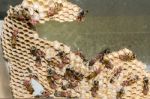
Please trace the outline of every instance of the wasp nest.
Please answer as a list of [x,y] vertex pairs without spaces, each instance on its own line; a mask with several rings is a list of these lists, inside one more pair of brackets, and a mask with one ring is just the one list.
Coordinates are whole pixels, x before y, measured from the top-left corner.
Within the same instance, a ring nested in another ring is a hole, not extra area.
[[146,66],[142,63],[137,60],[135,54],[128,49],[124,49],[117,52],[110,53],[110,50],[105,50],[93,58],[89,61],[87,61],[83,54],[79,51],[74,52],[67,46],[57,41],[47,41],[39,38],[37,33],[34,29],[34,25],[38,23],[43,23],[50,20],[55,20],[60,22],[77,20],[78,21],[82,21],[86,12],[77,6],[64,0],[24,0],[22,4],[15,7],[10,7],[8,15],[4,20],[2,38],[2,45],[4,56],[10,64],[9,68],[10,70],[10,86],[12,90],[13,96],[16,98],[30,98],[43,97],[60,98],[65,97],[69,98],[98,99],[149,99],[150,95],[149,86],[150,86],[149,81],[150,76],[145,70]]

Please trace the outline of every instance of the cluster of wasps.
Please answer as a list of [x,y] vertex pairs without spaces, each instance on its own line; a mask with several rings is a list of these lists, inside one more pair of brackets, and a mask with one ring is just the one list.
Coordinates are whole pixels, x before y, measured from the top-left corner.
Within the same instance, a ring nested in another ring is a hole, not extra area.
[[[90,60],[88,64],[90,68],[92,66],[98,61],[104,65],[105,65],[105,68],[110,69],[114,68],[113,67],[113,66],[110,61],[104,59],[104,56],[110,53],[110,50],[109,49],[105,49],[105,50],[101,52],[95,57]],[[94,81],[93,86],[91,89],[91,94],[94,98],[95,96],[96,98],[97,92],[99,89],[99,81]],[[90,80],[94,78],[99,74],[100,74],[100,73],[102,70],[102,68],[100,67],[94,71],[85,78],[88,80]]]
[[58,60],[54,57],[53,57],[49,60],[47,60],[47,63],[50,65],[48,66],[58,67],[59,69],[63,69],[65,66],[70,64],[70,60],[67,55],[69,54],[67,53],[66,53],[63,51],[58,51],[57,55],[55,56],[57,57],[62,60],[60,61]]
[[[24,26],[30,29],[33,29],[34,31],[35,27],[34,26],[39,23],[39,21],[32,18],[32,15],[30,15],[29,10],[28,8],[24,8],[24,7],[20,5],[20,6],[17,7],[19,8],[12,8],[11,6],[11,10],[13,10],[13,13],[10,13],[11,18],[13,18],[19,21],[21,21],[28,24],[26,25],[28,26]],[[34,10],[34,13],[39,13],[39,11],[38,10]]]
[[[71,94],[71,92],[66,89],[72,89],[78,86],[78,83],[83,79],[84,75],[80,73],[73,70],[74,69],[67,68],[65,73],[64,75],[60,75],[55,72],[54,70],[50,69],[48,71],[48,76],[47,78],[51,88],[55,90],[54,96],[57,97],[72,97]],[[68,83],[64,84],[61,82],[60,83],[56,81],[60,80],[60,79],[68,81],[66,82]],[[61,86],[62,91],[57,91],[58,85],[59,87]]]
[[30,53],[37,58],[36,59],[35,62],[36,60],[36,66],[39,67],[43,64],[40,63],[42,62],[42,58],[46,61],[49,66],[57,67],[61,69],[66,65],[68,64],[69,65],[70,64],[70,60],[67,55],[69,54],[67,53],[66,53],[63,51],[58,51],[58,54],[55,56],[58,57],[62,60],[60,61],[58,60],[54,57],[49,58],[51,59],[46,59],[45,56],[46,55],[45,52],[41,51],[43,50],[38,49],[34,46],[33,45],[30,49]]
[[48,77],[47,75],[48,82],[50,86],[52,89],[56,89],[57,87],[57,82],[56,81],[61,79],[62,76],[58,74],[53,70],[50,68],[48,70]]
[[[50,60],[45,59],[45,53],[39,49],[38,50],[35,46],[31,47],[30,52],[32,55],[36,57],[36,66],[42,66],[41,62],[42,58],[48,63],[49,68],[47,72],[48,72],[48,74],[47,79],[50,86],[50,87],[56,91],[54,95],[57,97],[71,97],[71,93],[65,90],[75,88],[78,84],[84,77],[84,75],[70,68],[67,68],[65,74],[63,75],[58,74],[50,67],[59,67],[57,68],[61,69],[65,66],[70,64],[70,60],[67,55],[69,54],[62,51],[56,51],[58,52],[55,56],[60,59],[61,59],[61,62],[59,61],[54,57],[50,58]],[[61,81],[59,84],[59,81],[60,79],[68,81],[68,84],[64,85],[62,85]],[[59,87],[57,86],[62,86],[61,88],[65,91],[61,91],[61,92],[56,90]],[[83,57],[80,52],[75,52],[75,54],[81,56],[79,57]]]
[[[86,77],[82,74],[70,68],[66,68],[66,71],[64,75],[60,75],[55,72],[54,70],[50,69],[48,69],[48,75],[47,77],[49,84],[52,89],[56,89],[58,88],[58,84],[62,86],[61,87],[63,91],[58,91],[56,90],[54,95],[57,97],[71,97],[71,92],[67,91],[67,89],[72,89],[79,85],[78,84],[84,77],[88,80],[90,80],[96,77],[102,70],[103,69],[99,68],[87,76]],[[68,57],[67,56],[68,54],[62,51],[58,52],[56,55],[56,57],[58,57],[63,61],[61,62],[56,60],[53,56],[50,61],[46,60],[50,66],[56,66],[60,68],[61,70],[67,63],[69,66],[70,61]],[[90,67],[92,66],[98,61],[105,65],[105,68],[110,69],[114,68],[110,61],[104,60],[104,56],[111,52],[107,49],[97,55],[96,57],[89,61],[89,65]],[[134,77],[130,77],[126,80],[121,83],[122,87],[119,91],[117,91],[116,97],[117,99],[121,99],[124,96],[125,92],[124,88],[127,86],[130,86],[135,83],[139,80],[139,76],[137,75],[132,76]],[[44,52],[40,50],[35,47],[31,47],[30,51],[32,55],[36,57],[36,66],[41,66],[41,58],[44,58],[45,60],[45,54]],[[123,69],[122,67],[117,67],[113,72],[113,74],[110,80],[111,85],[112,84],[116,82],[115,81],[119,76]],[[143,89],[142,93],[145,95],[147,95],[149,90],[149,81],[148,77],[144,77],[143,80]],[[91,88],[91,95],[96,98],[97,92],[99,89],[99,81],[95,81],[94,80],[93,85]],[[128,61],[133,60],[135,56],[134,57],[134,53],[133,56],[119,56],[121,57],[120,59],[124,61]],[[79,56],[85,61],[87,61],[84,55],[79,51],[75,51],[74,53]],[[68,83],[64,85],[62,83],[58,83],[57,80],[59,80],[62,79],[68,81]],[[31,93],[33,92],[32,88],[29,87],[32,87],[28,85],[29,88],[28,89]],[[26,86],[29,83],[25,83]],[[126,58],[128,57],[129,59]]]
[[[136,74],[134,77],[130,78],[126,79],[128,80],[122,81],[124,82],[120,85],[124,86],[117,92],[117,99],[121,99],[122,97],[125,93],[124,87],[129,86],[130,86],[135,83],[139,80],[139,78]],[[147,95],[149,91],[149,81],[148,77],[144,77],[143,80],[143,88],[142,93],[145,95]]]
[[114,73],[111,79],[110,78],[110,83],[113,83],[111,84],[115,83],[115,80],[119,75],[122,71],[123,69],[120,67],[116,69],[115,68]]
[[[89,61],[89,66],[93,66],[95,63],[96,62],[98,61],[105,65],[105,68],[109,69],[113,69],[113,66],[110,61],[104,59],[104,56],[109,53],[111,52],[107,49],[99,53],[96,57]],[[117,99],[121,99],[125,93],[124,87],[129,86],[130,86],[138,81],[139,79],[138,75],[133,76],[135,77],[130,77],[130,78],[122,82],[122,88],[117,92],[116,97]],[[117,79],[122,71],[123,71],[123,68],[121,67],[119,67],[113,71],[113,74],[110,80],[111,85],[112,84],[115,83],[115,79]],[[119,58],[120,60],[125,61],[131,61],[135,59],[136,58],[135,54],[127,54],[125,55],[120,55]],[[149,83],[148,77],[144,77],[143,80],[143,89],[142,93],[145,95],[147,95],[149,90],[149,89],[148,85]],[[88,79],[86,80],[91,80],[91,79],[96,77],[101,71],[102,69],[100,68],[96,70],[86,77]],[[98,90],[98,82],[96,83],[94,83],[92,88],[91,89],[91,93],[93,97],[95,97]]]
[[36,61],[35,59],[36,63],[35,66],[39,67],[42,66],[42,62],[41,64],[42,60],[42,58],[45,58],[45,53],[39,49],[35,48],[37,47],[32,46],[30,50],[31,54],[36,57]]

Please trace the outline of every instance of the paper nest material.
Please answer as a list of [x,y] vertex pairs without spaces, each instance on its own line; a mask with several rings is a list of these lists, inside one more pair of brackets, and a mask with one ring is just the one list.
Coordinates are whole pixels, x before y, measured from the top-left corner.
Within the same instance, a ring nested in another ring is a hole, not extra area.
[[[117,52],[108,53],[107,50],[101,53],[90,61],[86,61],[83,56],[80,52],[72,52],[70,48],[66,45],[57,41],[50,41],[44,40],[38,37],[38,33],[32,27],[36,22],[41,23],[51,20],[55,20],[60,22],[73,21],[77,20],[85,16],[81,14],[82,9],[66,0],[24,0],[22,4],[15,7],[9,7],[8,15],[4,20],[2,38],[2,45],[4,57],[11,65],[9,66],[10,74],[10,85],[14,98],[24,98],[47,97],[55,98],[62,97],[74,98],[89,99],[150,99],[149,82],[150,76],[146,70],[146,65],[136,59],[136,57],[133,52],[125,48]],[[52,9],[56,11],[55,13],[48,12],[52,10]],[[49,17],[46,15],[50,13]],[[56,8],[59,6],[61,8]]]

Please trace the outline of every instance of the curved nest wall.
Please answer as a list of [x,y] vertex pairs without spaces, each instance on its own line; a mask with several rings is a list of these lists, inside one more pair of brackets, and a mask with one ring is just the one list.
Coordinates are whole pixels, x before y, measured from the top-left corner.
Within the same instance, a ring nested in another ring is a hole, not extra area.
[[[58,98],[67,97],[67,98],[100,99],[106,98],[107,99],[149,99],[150,95],[149,86],[150,86],[149,81],[150,78],[149,73],[145,72],[146,65],[136,59],[136,55],[131,51],[127,49],[123,49],[117,52],[110,53],[107,49],[94,57],[89,61],[87,61],[80,51],[72,52],[69,47],[57,41],[50,41],[44,40],[38,37],[38,33],[34,29],[34,24],[35,20],[28,19],[30,15],[30,10],[26,8],[25,9],[26,5],[34,4],[35,1],[40,2],[40,4],[46,6],[47,3],[43,3],[39,0],[25,0],[23,6],[19,5],[15,7],[10,7],[8,15],[4,20],[2,38],[2,46],[5,59],[10,63],[9,69],[10,71],[10,86],[12,90],[13,96],[16,98],[26,98],[45,97]],[[77,6],[64,0],[63,2],[57,2],[57,4],[61,4],[61,9],[56,13],[51,14],[50,16],[43,17],[37,22],[42,23],[46,21],[52,20],[61,21],[59,22],[68,21],[81,20],[81,9]],[[55,0],[52,4],[56,2]]]

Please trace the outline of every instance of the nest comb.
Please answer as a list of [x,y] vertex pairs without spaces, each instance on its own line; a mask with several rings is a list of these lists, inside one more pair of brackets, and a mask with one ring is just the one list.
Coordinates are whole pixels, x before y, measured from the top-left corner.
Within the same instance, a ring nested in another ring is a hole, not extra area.
[[[100,54],[89,61],[85,61],[83,55],[79,52],[72,52],[70,48],[64,44],[57,41],[52,41],[54,42],[44,40],[38,37],[38,33],[34,30],[32,25],[29,21],[30,16],[32,14],[28,8],[32,8],[32,5],[39,3],[44,12],[43,17],[38,18],[38,23],[43,23],[49,20],[55,20],[60,22],[77,20],[80,13],[81,9],[77,6],[64,0],[52,0],[54,1],[46,0],[25,0],[22,5],[19,5],[15,7],[11,7],[8,12],[8,16],[4,20],[2,38],[2,45],[4,57],[10,64],[9,68],[10,74],[10,86],[12,90],[13,96],[16,98],[33,98],[38,97],[34,94],[33,86],[30,85],[27,87],[24,82],[26,81],[30,81],[33,76],[42,86],[43,86],[44,90],[39,97],[51,97],[56,98],[61,97],[91,99],[104,99],[102,98],[111,99],[149,99],[150,95],[149,86],[150,86],[149,81],[150,78],[149,73],[145,72],[146,65],[136,59],[135,55],[130,50],[126,49],[121,50],[117,52],[108,53],[105,51]],[[55,3],[64,5],[58,12],[51,16],[47,17],[49,6],[53,8]],[[25,17],[19,17],[17,16],[27,16]]]

